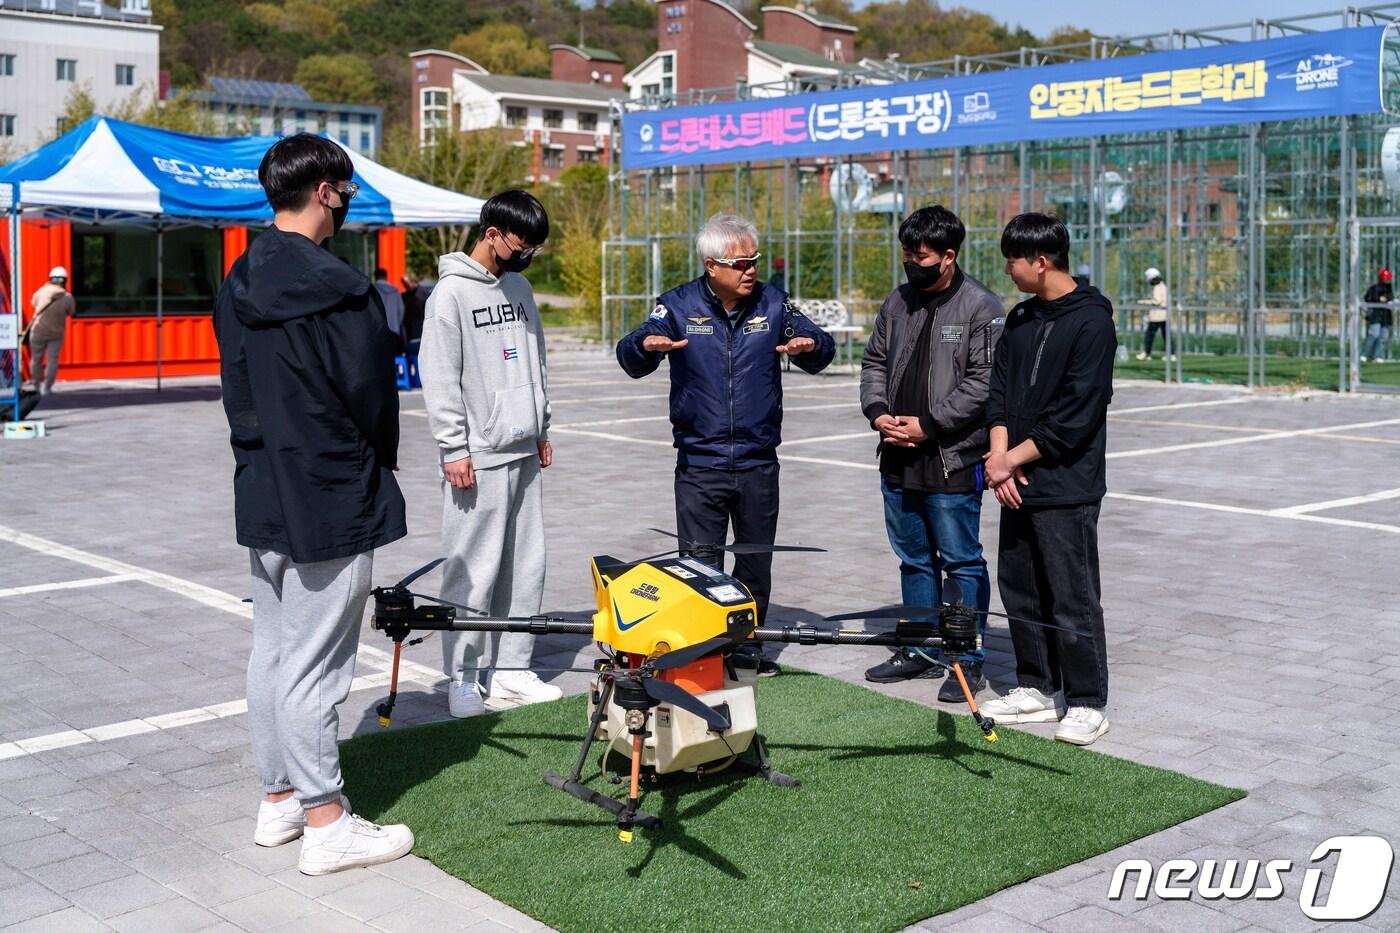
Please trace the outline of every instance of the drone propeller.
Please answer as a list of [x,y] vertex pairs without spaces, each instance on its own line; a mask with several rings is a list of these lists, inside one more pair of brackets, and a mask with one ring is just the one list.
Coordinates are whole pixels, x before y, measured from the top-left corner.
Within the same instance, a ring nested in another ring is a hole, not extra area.
[[[776,553],[783,552],[816,552],[825,553],[827,549],[811,546],[785,545],[768,545],[736,542],[732,544],[721,544],[711,545],[717,549],[727,551],[736,555]],[[656,528],[649,528],[648,530],[674,538],[684,543],[678,534]],[[698,546],[692,541],[691,547]],[[676,553],[668,551],[663,553]]]
[[654,699],[673,705],[703,719],[714,731],[723,732],[729,730],[731,725],[728,719],[720,712],[702,702],[691,693],[671,682],[652,677],[641,677],[640,681],[645,692]]
[[440,557],[424,565],[411,573],[396,584],[394,588],[400,588],[407,587],[418,579],[436,568],[446,560]]
[[733,637],[726,635],[712,638],[696,644],[666,652],[652,661],[649,666],[655,670],[669,670],[685,666],[708,654],[736,645],[747,636]]

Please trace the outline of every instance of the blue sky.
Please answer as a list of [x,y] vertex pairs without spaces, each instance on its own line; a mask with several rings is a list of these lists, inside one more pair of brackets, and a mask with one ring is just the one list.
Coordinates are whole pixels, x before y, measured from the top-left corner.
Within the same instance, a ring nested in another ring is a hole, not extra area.
[[[1276,19],[1293,15],[1340,10],[1346,4],[1339,0],[1203,0],[1173,0],[1158,4],[1112,0],[1077,0],[1070,2],[1011,0],[943,0],[943,7],[962,6],[987,13],[1004,22],[1023,25],[1033,33],[1043,36],[1062,24],[1078,26],[1102,35],[1129,35],[1162,32],[1172,29],[1193,29],[1245,21],[1256,17]],[[1336,15],[1330,29],[1341,27],[1341,16]],[[1319,19],[1317,28],[1329,28]]]

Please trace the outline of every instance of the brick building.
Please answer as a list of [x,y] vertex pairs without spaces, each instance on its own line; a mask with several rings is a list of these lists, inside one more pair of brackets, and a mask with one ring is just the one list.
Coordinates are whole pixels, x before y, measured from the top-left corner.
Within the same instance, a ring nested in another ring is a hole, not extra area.
[[758,25],[721,0],[658,0],[658,50],[622,78],[632,99],[684,97],[687,91],[745,85],[766,87],[754,93],[779,94],[809,78],[818,86],[855,67],[855,27],[803,9],[781,6],[763,6],[761,37]]
[[491,74],[476,62],[454,53],[432,49],[413,52],[413,126],[421,142],[428,143],[440,132],[464,132],[502,126],[519,133],[519,145],[533,148],[530,181],[555,181],[562,170],[579,162],[604,162],[608,160],[609,100],[628,96],[622,82],[623,62],[614,54],[603,50],[559,44],[551,47],[551,79]]

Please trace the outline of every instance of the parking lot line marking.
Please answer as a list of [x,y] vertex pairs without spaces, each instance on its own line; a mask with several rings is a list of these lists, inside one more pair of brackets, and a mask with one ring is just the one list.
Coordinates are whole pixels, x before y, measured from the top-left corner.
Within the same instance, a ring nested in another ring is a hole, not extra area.
[[1327,516],[1235,506],[1117,492],[1108,492],[1108,498],[1145,503],[1232,513],[1357,528],[1400,535],[1400,526],[1381,523],[1336,518]]
[[91,587],[114,583],[136,581],[138,577],[131,574],[112,574],[103,576],[50,583],[36,584],[7,588],[0,588],[0,598],[28,595],[47,592]]
[[[576,422],[560,425],[551,425],[551,430],[573,429],[648,422],[657,421],[670,421],[669,415],[662,414],[625,418],[609,419],[594,421]],[[789,406],[784,409],[785,412],[822,410],[848,407],[850,403],[846,402],[815,405]]]
[[[0,744],[0,760],[35,754],[54,749],[95,742],[105,742],[140,734],[177,728],[203,722],[243,715],[247,712],[247,700],[242,699],[206,707],[201,707],[103,725],[81,730],[67,729],[47,734]],[[389,672],[381,671],[374,674],[353,678],[351,685],[351,692],[386,686],[390,680]]]
[[784,440],[780,449],[785,449],[793,446],[864,438],[874,440],[876,436],[873,430],[860,431],[862,432],[820,436],[816,437],[802,438],[791,440]]
[[672,441],[666,441],[635,437],[617,434],[573,428],[556,428],[551,426],[550,431],[554,432],[612,440],[667,447],[673,447]]
[[1298,515],[1391,499],[1400,498],[1400,487],[1373,493],[1281,508],[1270,510],[1277,515]]
[[1360,435],[1354,435],[1342,433],[1322,432],[1317,436],[1367,443],[1395,445],[1400,445],[1400,439],[1394,438],[1373,437]]
[[1180,427],[1225,432],[1238,433],[1259,434],[1272,433],[1278,429],[1273,428],[1253,427],[1167,420],[1142,419],[1117,416],[1110,409],[1109,416],[1110,422],[1158,427]]
[[[1287,511],[1280,511],[1115,492],[1107,492],[1108,498],[1147,503],[1297,521],[1302,521],[1400,534],[1400,526]],[[878,465],[873,463],[866,464],[837,459],[797,456],[780,456],[780,462],[792,462],[866,470],[878,470]],[[573,431],[578,434],[633,443],[669,446],[666,442],[601,432]],[[1308,435],[1327,430],[1317,429],[1293,432],[1280,432],[1265,437]],[[1365,426],[1398,423],[1400,419],[1392,421],[1366,423]],[[1253,440],[1258,438],[1250,437],[1230,440]]]
[[1169,453],[1299,437],[1322,435],[1330,432],[1400,424],[1400,419],[1385,419],[1365,422],[1359,422],[1306,429],[1279,431],[1242,437],[1235,437],[1209,441],[1194,442],[1150,448],[1131,449],[1124,451],[1111,452],[1106,455],[1109,460]]
[[1116,410],[1112,408],[1108,409],[1110,415],[1116,414],[1120,415],[1200,407],[1241,404],[1261,400],[1253,397],[1234,397],[1234,398],[1144,406]]
[[[245,603],[238,597],[207,586],[68,546],[0,525],[0,539],[36,552],[122,575],[126,575],[133,579],[180,595],[206,606],[251,619],[253,610],[251,603]],[[406,659],[401,662],[401,669],[407,677],[429,686],[447,678],[441,672]],[[360,655],[373,658],[383,664],[391,662],[392,654],[363,644],[359,648]]]

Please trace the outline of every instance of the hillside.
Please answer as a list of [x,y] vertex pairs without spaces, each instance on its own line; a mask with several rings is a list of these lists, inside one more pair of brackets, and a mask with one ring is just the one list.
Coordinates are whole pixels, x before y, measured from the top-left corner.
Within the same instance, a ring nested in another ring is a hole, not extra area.
[[[651,0],[601,0],[585,7],[570,0],[176,0],[154,0],[155,19],[164,26],[162,61],[176,87],[191,87],[214,75],[300,82],[317,98],[384,105],[389,125],[406,121],[410,82],[407,52],[427,47],[457,50],[499,73],[549,75],[548,43],[585,43],[617,52],[630,68],[656,49],[656,13]],[[987,15],[955,7],[944,10],[932,0],[885,0],[854,9],[848,0],[815,0],[812,8],[860,27],[857,55],[883,58],[895,52],[907,63],[965,54],[980,54],[1045,43],[1021,29],[1010,29]],[[733,5],[756,20],[763,0],[743,0]],[[1085,34],[1062,29],[1044,42]]]

